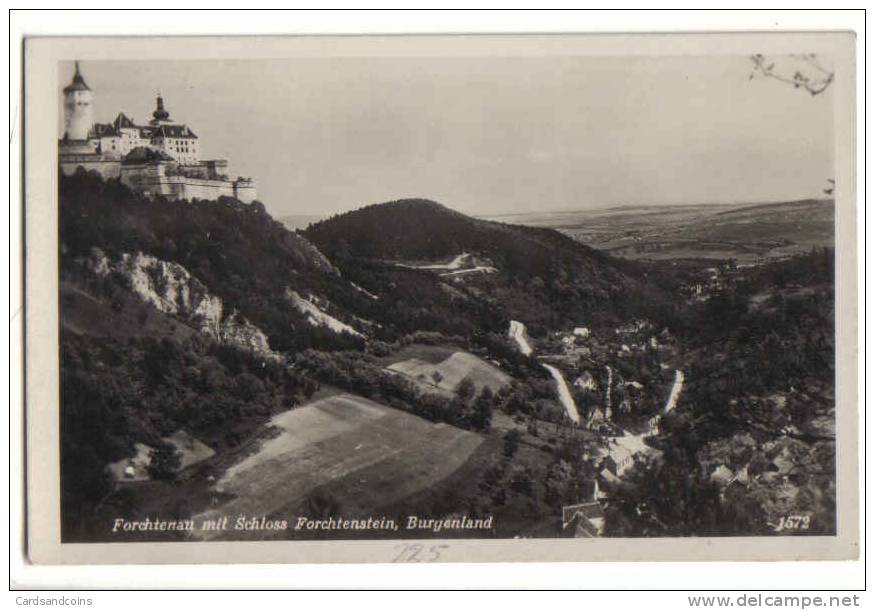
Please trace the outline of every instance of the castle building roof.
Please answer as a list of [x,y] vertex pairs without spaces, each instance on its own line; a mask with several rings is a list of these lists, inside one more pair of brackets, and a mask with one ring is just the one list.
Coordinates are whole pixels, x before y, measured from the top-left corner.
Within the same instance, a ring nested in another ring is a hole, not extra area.
[[151,137],[154,138],[165,138],[163,137],[190,139],[198,139],[197,135],[186,125],[160,125],[155,127]]
[[66,93],[74,91],[90,91],[90,89],[85,82],[80,72],[78,60],[75,63],[75,72],[72,80],[70,84],[64,88],[63,92]]
[[122,128],[133,128],[137,127],[132,119],[128,117],[121,111],[116,118],[113,123],[114,128],[118,130]]
[[145,139],[151,139],[155,129],[153,126],[137,126],[129,117],[124,117],[125,121],[119,121],[118,117],[111,123],[94,123],[89,133],[89,138],[114,137],[121,136],[121,128],[131,128],[138,129],[140,138]]
[[112,123],[103,124],[101,123],[94,123],[89,134],[89,137],[95,138],[114,136],[118,135],[118,132]]

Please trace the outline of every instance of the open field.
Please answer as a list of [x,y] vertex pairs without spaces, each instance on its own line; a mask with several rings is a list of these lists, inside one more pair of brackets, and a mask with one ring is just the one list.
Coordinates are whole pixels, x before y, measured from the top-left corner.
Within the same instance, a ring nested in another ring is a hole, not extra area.
[[474,383],[477,394],[485,387],[489,387],[493,392],[510,383],[510,377],[498,368],[469,353],[458,351],[437,363],[417,358],[411,358],[393,363],[386,368],[390,370],[404,375],[421,386],[424,391],[439,392],[445,394],[453,393],[461,381],[467,377]]
[[447,344],[441,345],[427,345],[419,343],[407,345],[387,356],[380,358],[380,362],[386,365],[392,364],[404,360],[415,358],[434,364],[438,364],[460,349],[456,346]]
[[554,228],[586,244],[615,255],[633,259],[734,258],[743,263],[752,263],[769,258],[780,258],[808,251],[813,247],[832,246],[834,242],[834,205],[832,200],[813,200],[757,204],[727,204],[648,206],[627,206],[604,209],[507,215],[490,219],[520,224]]
[[[505,488],[505,499],[498,503],[490,501],[489,494],[481,487],[486,473],[502,466],[502,434],[492,432],[461,467],[435,486],[422,490],[387,507],[386,513],[397,515],[444,515],[462,512],[477,516],[488,513],[494,516],[495,529],[489,532],[465,531],[441,532],[440,536],[457,538],[476,537],[511,538],[518,536],[531,537],[555,537],[561,535],[561,518],[544,507],[533,512],[533,503],[528,495]],[[545,439],[536,438],[524,433],[513,461],[514,467],[529,469],[534,482],[534,496],[544,499],[546,492],[546,472],[552,459],[551,450],[539,448],[549,446]],[[415,537],[428,538],[438,537],[432,531],[415,532]],[[542,431],[545,437],[551,426],[545,423]]]
[[[483,436],[443,424],[437,424],[350,394],[340,394],[322,399],[275,416],[270,422],[280,433],[261,444],[261,448],[230,467],[212,488],[217,497],[229,498],[194,518],[196,522],[226,515],[270,516],[292,520],[315,494],[331,500],[336,516],[377,515],[378,509],[438,483],[460,467],[483,440]],[[279,535],[271,532],[229,532],[198,532],[200,538],[260,538]]]

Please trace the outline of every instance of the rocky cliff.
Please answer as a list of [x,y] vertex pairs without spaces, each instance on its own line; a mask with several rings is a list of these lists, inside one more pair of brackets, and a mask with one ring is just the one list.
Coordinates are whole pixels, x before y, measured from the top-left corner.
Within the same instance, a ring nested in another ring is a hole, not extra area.
[[208,291],[206,286],[181,265],[138,252],[133,254],[125,253],[117,260],[110,260],[102,250],[94,248],[89,258],[84,262],[87,268],[99,276],[105,277],[115,273],[120,274],[137,296],[163,313],[175,316],[219,342],[250,350],[262,356],[274,359],[280,358],[270,347],[266,334],[247,320],[235,310],[226,311],[221,299]]

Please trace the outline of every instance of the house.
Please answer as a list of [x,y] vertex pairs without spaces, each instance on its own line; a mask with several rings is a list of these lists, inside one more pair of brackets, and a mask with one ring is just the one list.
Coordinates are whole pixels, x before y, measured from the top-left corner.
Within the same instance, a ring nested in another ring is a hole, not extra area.
[[768,470],[777,474],[782,477],[786,477],[792,474],[796,467],[795,461],[793,459],[790,450],[785,446],[772,460],[768,468]]
[[604,409],[600,405],[596,405],[591,408],[588,414],[587,419],[587,423],[590,428],[599,426],[606,421],[607,417]]
[[587,346],[582,346],[578,345],[573,348],[571,353],[579,358],[583,357],[584,358],[589,358],[592,353],[591,349]]
[[721,464],[716,467],[712,472],[709,479],[719,487],[721,499],[728,488],[735,487],[747,487],[750,481],[750,477],[747,465],[735,471],[725,465]]
[[711,474],[709,478],[711,482],[713,482],[722,487],[728,485],[733,478],[734,472],[724,465],[719,465]]
[[615,330],[615,334],[622,335],[628,335],[637,333],[645,330],[651,327],[651,324],[645,320],[641,320],[639,319],[618,327]]
[[[137,442],[135,446],[135,455],[107,465],[107,470],[115,483],[130,483],[150,480],[149,467],[152,457],[153,447]],[[182,470],[215,456],[215,451],[183,430],[178,430],[163,438],[162,441],[174,447],[180,459],[178,470]]]
[[601,536],[604,530],[604,510],[598,502],[591,501],[583,503],[565,506],[562,507],[562,530],[571,532],[574,538],[595,538]]
[[581,390],[598,391],[598,385],[594,377],[590,371],[585,370],[581,375],[577,377],[573,383],[574,387],[581,389]]

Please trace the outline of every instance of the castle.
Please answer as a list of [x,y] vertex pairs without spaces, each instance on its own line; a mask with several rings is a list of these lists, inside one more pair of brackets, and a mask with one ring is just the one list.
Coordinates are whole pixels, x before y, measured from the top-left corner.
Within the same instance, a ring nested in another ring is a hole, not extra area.
[[76,61],[74,79],[63,89],[64,101],[64,134],[58,149],[60,171],[69,176],[80,167],[98,172],[105,178],[116,178],[131,188],[152,197],[158,195],[180,200],[204,199],[213,201],[221,196],[233,197],[248,204],[257,198],[253,179],[239,177],[232,180],[227,177],[228,165],[227,160],[200,160],[199,137],[186,125],[172,121],[161,96],[157,97],[156,108],[148,125],[138,125],[121,111],[111,123],[94,123],[93,117],[94,92],[87,86]]

